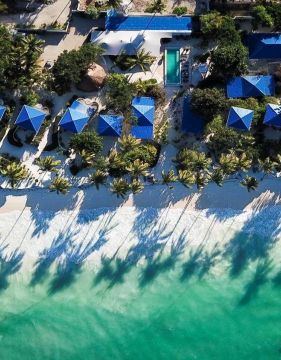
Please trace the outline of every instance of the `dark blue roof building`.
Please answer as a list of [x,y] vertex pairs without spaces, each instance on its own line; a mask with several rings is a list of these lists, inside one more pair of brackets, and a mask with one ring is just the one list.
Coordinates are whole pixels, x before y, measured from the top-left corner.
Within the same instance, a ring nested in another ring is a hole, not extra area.
[[249,59],[281,59],[281,33],[255,33],[248,35],[247,43],[249,50]]
[[154,31],[187,32],[191,32],[192,28],[192,17],[188,16],[176,17],[178,16],[160,16],[154,15],[138,16],[134,15],[126,16],[119,16],[114,13],[108,13],[105,23],[105,29],[111,31],[139,31],[150,30]]
[[120,137],[122,133],[122,129],[124,117],[120,115],[99,115],[98,122],[98,134],[102,136],[109,136]]
[[272,126],[281,127],[281,107],[280,105],[272,104],[267,104],[266,108],[266,112],[265,114],[263,123],[266,125]]
[[274,80],[272,76],[268,75],[264,76],[246,76],[236,77],[229,81],[227,85],[227,98],[243,98],[252,97],[269,96],[274,95],[275,89]]
[[16,120],[15,124],[27,130],[29,130],[36,133],[38,132],[46,116],[46,113],[36,108],[30,106],[24,105],[21,110]]
[[137,125],[132,127],[131,132],[134,137],[141,139],[147,140],[153,138],[153,128],[155,113],[155,100],[151,97],[134,97],[132,101],[132,116],[136,118]]
[[134,97],[132,101],[132,116],[136,118],[137,120],[137,124],[140,126],[153,126],[155,113],[155,103],[153,98],[149,97]]
[[202,118],[198,115],[193,112],[192,111],[190,107],[190,102],[188,97],[184,97],[183,107],[182,126],[182,130],[188,133],[199,134],[203,132],[204,124],[204,122]]
[[231,107],[229,113],[227,121],[227,126],[230,127],[240,130],[249,131],[250,129],[254,114],[254,111],[247,109],[236,107]]

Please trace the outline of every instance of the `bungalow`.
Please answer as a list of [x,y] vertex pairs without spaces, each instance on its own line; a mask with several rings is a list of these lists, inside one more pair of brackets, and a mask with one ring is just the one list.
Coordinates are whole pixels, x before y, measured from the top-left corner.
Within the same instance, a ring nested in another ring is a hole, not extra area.
[[269,96],[274,95],[275,89],[273,76],[242,76],[240,77],[236,77],[230,80],[227,85],[227,98],[243,98],[252,97]]
[[75,100],[71,105],[66,111],[62,117],[59,124],[60,127],[73,133],[78,133],[82,132],[82,131],[87,124],[91,116],[93,115],[94,111],[92,108],[84,104],[78,100]]
[[270,126],[281,127],[281,106],[276,104],[267,104],[263,123],[266,125]]
[[247,44],[249,48],[249,59],[281,59],[281,33],[255,33],[248,35],[247,40]]
[[98,118],[98,127],[97,131],[100,136],[107,136],[120,137],[122,133],[122,130],[124,117],[120,115],[110,115],[100,114]]
[[251,126],[254,114],[253,110],[246,109],[238,107],[231,107],[229,113],[226,126],[234,128],[240,130],[249,131]]
[[133,125],[131,131],[132,135],[140,139],[148,140],[153,138],[153,129],[155,113],[155,103],[153,98],[149,97],[134,97],[132,101],[132,115],[136,120],[136,125]]
[[187,133],[191,133],[197,135],[201,134],[203,131],[204,126],[204,122],[202,118],[198,115],[193,112],[190,107],[190,99],[187,97],[185,97],[183,103],[183,107],[182,126],[182,130]]
[[17,117],[15,124],[20,127],[33,132],[37,134],[47,114],[43,111],[39,109],[30,106],[24,105],[21,109],[20,113]]

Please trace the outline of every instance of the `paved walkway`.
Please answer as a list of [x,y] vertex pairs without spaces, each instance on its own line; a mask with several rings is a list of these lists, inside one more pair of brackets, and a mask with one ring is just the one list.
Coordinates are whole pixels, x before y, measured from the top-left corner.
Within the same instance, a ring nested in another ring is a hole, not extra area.
[[72,4],[74,4],[75,0],[57,0],[52,4],[44,6],[39,7],[36,12],[28,13],[24,13],[9,15],[0,15],[0,23],[5,24],[33,24],[37,28],[44,24],[49,25],[55,23],[53,22],[57,22],[60,24],[64,24],[67,20],[70,14]]
[[93,20],[84,18],[77,15],[73,15],[71,20],[70,25],[69,33],[65,34],[54,34],[50,33],[40,37],[45,41],[44,51],[41,57],[41,60],[44,65],[48,60],[54,61],[64,50],[68,50],[77,49],[85,42],[89,33],[93,26]]

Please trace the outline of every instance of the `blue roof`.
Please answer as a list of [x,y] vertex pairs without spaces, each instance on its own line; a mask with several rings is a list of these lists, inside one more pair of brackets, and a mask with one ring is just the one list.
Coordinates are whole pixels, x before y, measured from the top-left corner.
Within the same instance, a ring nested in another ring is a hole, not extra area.
[[6,107],[0,105],[0,121],[2,119],[5,113],[6,109]]
[[175,16],[161,16],[157,15],[145,16],[118,16],[115,15],[111,16],[107,16],[106,20],[105,25],[106,30],[117,31],[140,31],[144,30],[173,31],[186,31],[191,32],[192,28],[192,17],[188,16],[179,17]]
[[124,117],[119,115],[99,115],[98,122],[98,131],[99,135],[106,136],[121,136]]
[[137,118],[137,125],[142,126],[149,126],[153,125],[154,121],[155,111],[155,103],[153,98],[149,97],[134,97],[132,101],[132,115]]
[[74,133],[80,133],[84,128],[88,122],[91,115],[94,112],[93,109],[77,100],[76,99],[66,111],[60,121],[59,126],[65,129]]
[[188,97],[184,97],[183,107],[182,126],[182,130],[186,132],[191,133],[198,134],[203,132],[204,124],[204,122],[202,118],[196,114],[192,112],[191,108],[190,107],[190,102]]
[[227,121],[227,125],[228,127],[232,127],[241,130],[246,130],[246,131],[250,129],[254,114],[254,111],[247,109],[236,107],[231,107],[229,113]]
[[281,59],[281,33],[256,33],[248,35],[247,40],[247,44],[249,48],[249,59]]
[[262,76],[248,76],[236,77],[229,81],[227,85],[227,98],[241,98],[252,97],[267,96],[274,95],[275,86],[273,77],[270,75]]
[[280,105],[272,104],[267,104],[266,108],[266,112],[265,114],[263,123],[267,125],[275,126],[277,127],[281,127],[281,107]]
[[46,113],[36,108],[30,106],[24,105],[21,110],[16,120],[15,124],[25,129],[32,131],[36,133],[38,132],[46,116]]
[[145,140],[152,139],[153,137],[153,126],[132,126],[131,130],[131,134],[135,137],[139,139],[143,139]]

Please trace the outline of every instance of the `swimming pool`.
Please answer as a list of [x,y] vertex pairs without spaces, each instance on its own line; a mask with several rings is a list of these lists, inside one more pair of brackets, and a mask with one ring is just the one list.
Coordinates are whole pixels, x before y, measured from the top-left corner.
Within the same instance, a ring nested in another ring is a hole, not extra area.
[[166,49],[165,54],[165,79],[166,85],[178,85],[181,83],[180,66],[180,49],[170,48],[172,49]]

